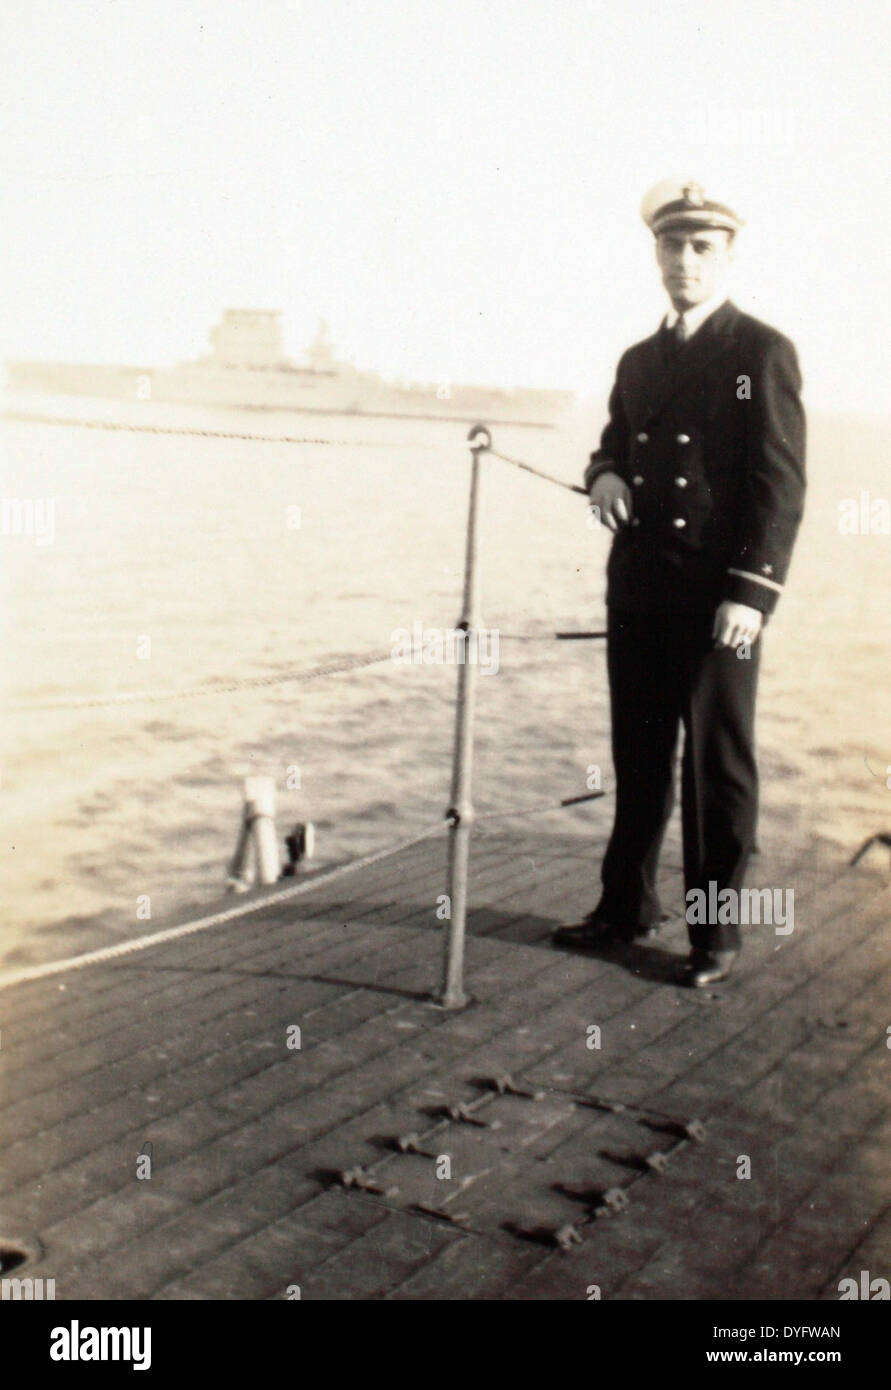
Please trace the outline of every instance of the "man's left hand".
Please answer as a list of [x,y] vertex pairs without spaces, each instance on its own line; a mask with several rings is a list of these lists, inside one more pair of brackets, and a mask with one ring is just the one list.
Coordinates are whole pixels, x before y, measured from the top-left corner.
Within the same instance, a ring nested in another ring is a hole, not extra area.
[[730,601],[724,601],[716,611],[712,635],[716,645],[720,647],[738,648],[744,644],[751,646],[756,640],[761,630],[763,622],[763,615],[760,611],[745,605]]

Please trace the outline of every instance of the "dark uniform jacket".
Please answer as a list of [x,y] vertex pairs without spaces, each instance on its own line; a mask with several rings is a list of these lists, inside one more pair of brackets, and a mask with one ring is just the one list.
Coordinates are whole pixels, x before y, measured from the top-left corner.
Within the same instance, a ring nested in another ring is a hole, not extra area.
[[610,401],[610,418],[584,476],[587,488],[602,471],[613,470],[625,480],[632,494],[633,520],[614,537],[608,565],[607,605],[630,612],[713,611],[724,600],[734,600],[770,614],[782,590],[802,512],[804,492],[805,422],[800,397],[801,381],[794,344],[773,328],[743,313],[728,301],[713,312],[685,344],[676,344],[665,327],[621,356]]

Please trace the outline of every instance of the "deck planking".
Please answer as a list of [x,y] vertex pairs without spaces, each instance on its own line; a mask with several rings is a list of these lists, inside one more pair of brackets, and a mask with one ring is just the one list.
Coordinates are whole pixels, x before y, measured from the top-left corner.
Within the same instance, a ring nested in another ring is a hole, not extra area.
[[[467,967],[470,1008],[447,1013],[429,1002],[440,972],[442,929],[435,910],[445,882],[445,840],[437,837],[240,919],[130,955],[0,991],[0,1237],[35,1252],[20,1273],[56,1279],[56,1298],[283,1299],[295,1284],[308,1299],[585,1299],[595,1284],[604,1299],[833,1298],[840,1278],[891,1264],[887,1005],[891,984],[888,877],[880,854],[849,870],[840,855],[760,855],[748,881],[795,890],[795,931],[789,936],[750,926],[739,971],[723,988],[694,994],[676,983],[686,944],[678,845],[669,838],[660,885],[672,919],[657,939],[628,953],[555,951],[549,933],[593,905],[603,836],[540,836],[524,825],[480,830],[474,839]],[[489,1103],[481,1082],[505,1071],[544,1093],[545,1101],[499,1100],[500,1128],[486,1131],[452,1123],[431,1140],[455,1160],[452,1179],[432,1176],[433,1160],[393,1154],[393,1137],[433,1129],[441,1105]],[[660,1173],[641,1165],[647,1153],[670,1142],[666,1128],[696,1118],[705,1124],[705,1140],[679,1149]],[[360,1164],[397,1191],[389,1195],[343,1188],[336,1175]],[[464,1227],[416,1209],[423,1195],[467,1211]],[[602,1219],[593,1215],[604,1192],[617,1186],[629,1199],[626,1211]],[[550,1237],[570,1222],[582,1239],[564,1253]],[[135,1159],[151,1143],[152,1177],[138,1181]],[[301,1050],[286,1048],[287,1028],[301,1027]],[[599,1049],[586,1045],[591,1024],[602,1030]],[[623,1110],[590,1108],[585,1100],[621,1104]],[[744,1155],[752,1177],[737,1176]]]

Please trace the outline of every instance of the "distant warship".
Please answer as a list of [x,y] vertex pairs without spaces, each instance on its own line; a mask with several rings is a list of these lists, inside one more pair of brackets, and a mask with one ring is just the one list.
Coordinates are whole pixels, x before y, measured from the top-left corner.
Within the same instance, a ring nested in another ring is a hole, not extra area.
[[283,351],[280,311],[231,308],[211,330],[209,355],[168,368],[12,360],[7,366],[11,388],[49,393],[276,410],[461,419],[550,425],[572,404],[572,393],[545,389],[509,389],[448,383],[396,383],[337,359],[326,323],[322,322],[302,364],[289,359]]

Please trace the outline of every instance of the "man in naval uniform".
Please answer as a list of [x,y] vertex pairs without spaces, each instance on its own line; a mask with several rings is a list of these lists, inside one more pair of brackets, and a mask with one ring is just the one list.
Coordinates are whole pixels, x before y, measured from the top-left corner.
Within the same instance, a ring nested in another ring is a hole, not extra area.
[[[625,352],[619,363],[600,448],[591,457],[584,479],[593,509],[614,535],[607,570],[607,652],[616,790],[615,821],[603,864],[601,901],[584,922],[554,933],[561,946],[637,939],[653,935],[662,917],[656,886],[659,851],[673,803],[673,756],[681,725],[685,733],[681,783],[686,901],[717,903],[722,889],[739,891],[755,839],[758,787],[754,745],[754,716],[762,627],[782,592],[803,506],[805,429],[795,348],[781,333],[736,309],[725,291],[741,217],[694,181],[665,180],[645,197],[641,214],[654,235],[657,260],[672,307],[657,333]],[[700,988],[727,978],[740,952],[739,927],[713,920],[700,924],[688,910],[690,947],[686,983]]]

